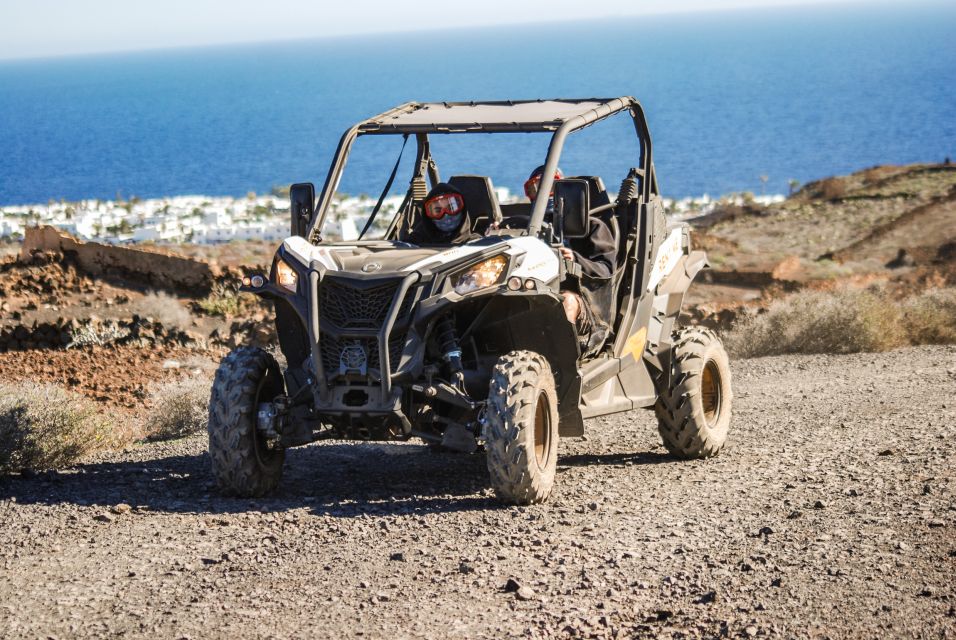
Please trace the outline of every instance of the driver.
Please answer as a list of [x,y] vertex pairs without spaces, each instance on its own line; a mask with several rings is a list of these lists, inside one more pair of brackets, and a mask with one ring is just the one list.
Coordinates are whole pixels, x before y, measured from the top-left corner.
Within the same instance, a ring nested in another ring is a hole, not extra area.
[[[561,296],[566,317],[574,326],[583,346],[588,349],[598,346],[606,333],[606,325],[595,313],[592,301],[595,293],[609,283],[616,262],[617,248],[609,228],[598,216],[589,216],[589,234],[581,238],[566,238],[559,250],[563,259],[580,264],[582,272],[580,287],[569,281],[562,283]],[[538,190],[545,167],[539,166],[533,171],[524,185],[525,193],[533,204],[538,196]],[[553,191],[550,195],[545,219],[550,220],[554,212]],[[554,175],[555,180],[564,178],[559,168]]]
[[479,236],[471,232],[471,222],[463,194],[447,183],[438,183],[428,194],[423,203],[423,214],[416,222],[404,240],[416,245],[434,245],[461,244]]

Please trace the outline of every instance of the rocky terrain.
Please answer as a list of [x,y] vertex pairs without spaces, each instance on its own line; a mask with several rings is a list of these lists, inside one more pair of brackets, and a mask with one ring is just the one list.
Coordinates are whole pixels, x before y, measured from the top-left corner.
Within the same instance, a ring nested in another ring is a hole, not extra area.
[[651,413],[632,412],[589,422],[586,440],[563,440],[556,493],[550,503],[530,508],[500,507],[487,487],[483,455],[436,454],[421,446],[325,443],[291,451],[279,493],[257,501],[220,498],[212,490],[202,436],[139,447],[66,470],[0,479],[0,634],[7,638],[99,636],[154,637],[463,637],[953,637],[956,633],[956,347],[946,346],[861,355],[781,357],[735,362],[735,417],[729,445],[717,459],[678,463],[662,452]]
[[[290,451],[279,493],[257,501],[222,498],[213,489],[203,435],[168,441],[138,441],[65,469],[0,475],[0,637],[509,637],[956,637],[956,346],[917,346],[878,354],[785,356],[734,361],[735,412],[729,444],[719,458],[680,463],[664,453],[652,413],[632,412],[589,421],[587,438],[562,440],[557,492],[549,503],[531,508],[501,507],[489,490],[483,454],[435,453],[420,444],[360,445],[330,441]],[[243,270],[267,264],[274,246],[256,243],[129,252],[61,238],[51,231],[52,244],[0,252],[0,383],[44,382],[79,393],[117,425],[136,425],[153,412],[153,388],[189,379],[203,392],[217,361],[235,344],[274,342],[268,307],[235,290]],[[728,204],[693,222],[697,246],[707,249],[713,267],[689,295],[686,320],[724,329],[793,292],[877,286],[890,302],[915,292],[956,287],[956,168],[946,165],[881,167],[809,184],[787,201],[769,206]]]

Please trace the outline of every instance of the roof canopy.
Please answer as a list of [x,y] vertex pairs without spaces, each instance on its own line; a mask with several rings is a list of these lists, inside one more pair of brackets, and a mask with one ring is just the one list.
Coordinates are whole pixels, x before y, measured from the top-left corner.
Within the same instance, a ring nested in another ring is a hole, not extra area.
[[580,126],[586,125],[630,106],[634,102],[632,98],[592,99],[561,99],[522,101],[456,102],[430,103],[407,103],[358,124],[358,131],[363,134],[386,133],[431,133],[522,131],[553,131],[569,120],[581,118]]

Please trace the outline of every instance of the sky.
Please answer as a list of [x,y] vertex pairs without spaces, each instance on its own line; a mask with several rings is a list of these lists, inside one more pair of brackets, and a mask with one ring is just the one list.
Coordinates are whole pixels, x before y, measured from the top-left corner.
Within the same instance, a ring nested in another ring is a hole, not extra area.
[[[830,3],[834,0],[668,0],[603,0],[593,3],[570,0],[485,0],[464,3],[447,0],[414,0],[408,2],[353,0],[325,4],[303,0],[79,0],[0,0],[0,59],[31,58],[152,49],[337,36],[366,33],[412,31],[534,22],[543,19],[568,21],[634,15]],[[893,0],[844,0],[840,3],[889,3]]]

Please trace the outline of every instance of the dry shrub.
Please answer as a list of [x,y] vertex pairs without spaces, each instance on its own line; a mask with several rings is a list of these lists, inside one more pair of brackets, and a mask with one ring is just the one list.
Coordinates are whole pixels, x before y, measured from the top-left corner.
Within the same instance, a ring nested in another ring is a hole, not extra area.
[[847,192],[847,187],[846,180],[841,177],[833,177],[821,181],[820,186],[820,195],[827,200],[836,200],[844,197]]
[[211,386],[211,379],[205,375],[197,375],[155,385],[151,388],[150,397],[152,407],[146,417],[145,424],[146,435],[149,439],[158,440],[178,438],[205,430],[208,416],[208,408]]
[[109,422],[95,410],[91,402],[53,385],[26,382],[13,384],[0,384],[0,473],[28,469],[50,469],[72,465],[93,452],[124,444],[124,438],[114,433]]
[[764,314],[742,318],[724,338],[728,350],[737,357],[749,357],[793,353],[849,353],[865,351],[882,351],[901,346],[908,341],[902,323],[902,315],[897,306],[890,303],[880,294],[871,291],[846,289],[834,292],[803,291],[774,302]]
[[164,292],[150,292],[140,300],[135,303],[134,307],[139,315],[157,320],[165,327],[172,327],[184,330],[190,327],[193,319],[190,313],[180,302],[177,298]]
[[902,306],[903,320],[911,344],[941,344],[956,343],[956,288],[930,289],[905,301]]

